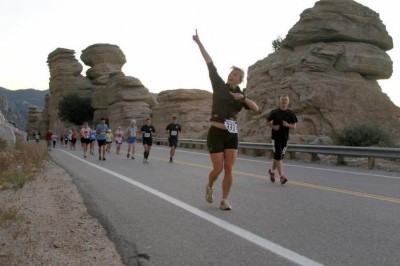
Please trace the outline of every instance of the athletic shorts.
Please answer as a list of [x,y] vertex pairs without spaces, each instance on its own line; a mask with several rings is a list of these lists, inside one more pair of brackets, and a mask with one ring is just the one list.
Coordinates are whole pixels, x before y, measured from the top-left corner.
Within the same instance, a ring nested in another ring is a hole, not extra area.
[[88,138],[81,138],[81,143],[85,144],[89,144],[90,143],[90,139]]
[[287,141],[280,140],[276,140],[272,139],[272,144],[273,156],[275,160],[283,160],[287,147]]
[[122,144],[122,140],[116,140],[115,142],[118,146],[118,144]]
[[100,139],[102,140],[97,140],[98,144],[99,147],[104,146],[106,143],[106,139]]
[[143,138],[143,145],[147,145],[146,144],[149,146],[152,146],[152,138]]
[[178,138],[172,137],[168,139],[169,143],[169,147],[177,147],[178,142]]
[[136,143],[136,137],[128,137],[127,139],[127,143],[131,144]]
[[213,126],[211,126],[208,132],[207,139],[207,146],[210,154],[211,153],[220,153],[224,151],[226,149],[238,149],[238,134],[236,133],[231,133],[227,130],[218,128]]

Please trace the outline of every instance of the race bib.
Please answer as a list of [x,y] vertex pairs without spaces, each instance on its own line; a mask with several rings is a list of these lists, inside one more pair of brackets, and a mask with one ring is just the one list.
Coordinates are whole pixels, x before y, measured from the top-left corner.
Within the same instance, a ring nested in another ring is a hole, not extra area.
[[177,136],[177,131],[171,131],[171,136]]
[[149,133],[144,133],[144,137],[146,138],[150,138],[151,134]]
[[224,123],[225,126],[227,130],[231,133],[238,133],[237,126],[237,122],[233,120],[226,119]]

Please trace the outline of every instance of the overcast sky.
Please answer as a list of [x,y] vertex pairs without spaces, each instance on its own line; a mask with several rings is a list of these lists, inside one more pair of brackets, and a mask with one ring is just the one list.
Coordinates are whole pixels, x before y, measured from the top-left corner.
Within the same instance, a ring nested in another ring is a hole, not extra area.
[[[302,10],[315,6],[315,0],[286,0],[274,1],[252,0],[147,0],[143,1],[131,0],[0,0],[0,86],[11,90],[30,88],[41,90],[48,90],[49,70],[46,62],[48,54],[58,48],[65,48],[75,50],[76,59],[80,60],[81,51],[95,43],[108,43],[118,45],[125,54],[127,61],[122,70],[128,76],[135,76],[152,92],[181,88],[210,90],[210,85],[205,64],[192,38],[196,28],[203,43],[213,59],[221,75],[225,79],[233,64],[245,69],[273,52],[271,42],[279,36],[284,37],[299,19]],[[400,106],[400,70],[398,66],[400,54],[396,47],[400,40],[400,24],[397,20],[398,12],[394,0],[357,0],[362,4],[377,12],[393,39],[395,48],[388,52],[394,64],[394,71],[391,79],[379,81],[382,89],[396,105]],[[88,67],[84,67],[83,76]]]

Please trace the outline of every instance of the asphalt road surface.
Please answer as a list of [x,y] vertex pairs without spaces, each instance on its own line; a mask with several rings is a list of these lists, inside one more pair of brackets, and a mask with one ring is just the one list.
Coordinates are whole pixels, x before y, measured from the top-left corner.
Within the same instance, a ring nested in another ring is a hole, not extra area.
[[120,156],[115,154],[115,147],[106,156],[107,161],[99,161],[97,151],[84,160],[80,146],[73,151],[63,148],[53,149],[50,153],[51,159],[67,170],[80,190],[90,213],[101,221],[108,231],[110,239],[115,242],[126,265],[400,265],[400,173],[298,162],[290,160],[284,161],[285,172],[289,180],[287,184],[271,183],[265,174],[271,163],[270,159],[239,156],[235,165],[234,182],[229,199],[233,208],[232,212],[219,210],[222,176],[217,181],[214,187],[215,202],[210,204],[205,201],[205,187],[210,169],[210,160],[208,152],[178,148],[174,162],[169,164],[169,148],[164,146],[153,146],[149,159],[149,164],[142,163],[142,144],[137,143],[136,160],[126,159],[126,145],[124,142]]

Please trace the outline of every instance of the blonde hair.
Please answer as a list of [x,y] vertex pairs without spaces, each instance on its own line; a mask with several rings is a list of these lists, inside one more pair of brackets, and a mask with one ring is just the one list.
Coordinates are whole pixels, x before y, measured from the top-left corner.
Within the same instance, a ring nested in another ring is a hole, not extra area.
[[241,83],[244,79],[245,75],[245,71],[243,69],[233,65],[231,68],[233,70],[231,71],[236,70],[241,73]]

